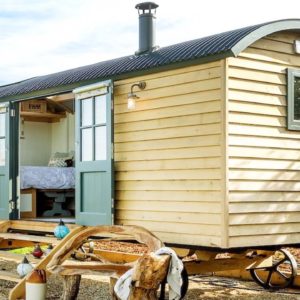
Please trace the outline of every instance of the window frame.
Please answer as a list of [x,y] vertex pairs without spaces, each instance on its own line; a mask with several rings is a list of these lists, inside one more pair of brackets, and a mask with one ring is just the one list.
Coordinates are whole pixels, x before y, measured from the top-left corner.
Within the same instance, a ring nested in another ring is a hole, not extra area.
[[[93,95],[89,97],[80,99],[77,100],[80,101],[80,114],[79,118],[80,118],[79,122],[80,138],[80,161],[83,162],[87,162],[100,161],[107,160],[107,145],[106,145],[105,154],[105,159],[101,160],[97,159],[96,148],[97,147],[96,142],[96,132],[97,128],[99,128],[104,127],[105,129],[106,135],[105,144],[107,144],[107,104],[105,101],[105,124],[104,122],[100,123],[97,123],[96,110],[96,98],[102,96],[106,97],[106,96],[106,94],[102,94],[98,95]],[[83,143],[82,145],[83,131],[83,130],[87,129],[92,129],[92,160],[83,160],[83,147],[82,149]],[[91,124],[86,125],[82,125],[83,113],[83,101],[87,100],[89,99],[93,100],[92,101],[92,120]]]
[[294,115],[294,98],[295,94],[294,85],[294,81],[295,77],[300,78],[300,69],[287,69],[287,124],[288,130],[296,130],[300,131],[300,120],[295,120]]

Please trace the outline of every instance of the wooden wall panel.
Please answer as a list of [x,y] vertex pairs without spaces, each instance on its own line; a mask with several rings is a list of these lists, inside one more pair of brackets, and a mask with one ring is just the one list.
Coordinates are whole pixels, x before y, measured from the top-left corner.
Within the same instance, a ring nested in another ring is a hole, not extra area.
[[229,173],[229,247],[237,247],[299,243],[300,213],[300,132],[287,130],[286,118],[287,114],[287,89],[286,72],[289,67],[300,68],[300,57],[294,53],[293,44],[295,38],[300,39],[300,34],[281,32],[263,38],[251,45],[236,58],[228,58],[229,67],[228,76],[229,83],[228,100],[229,117],[228,151],[229,159],[228,163]]
[[[115,219],[117,224],[133,224],[143,226],[157,234],[163,241],[176,244],[221,247],[224,193],[222,181],[224,166],[222,159],[222,93],[221,89],[224,71],[222,61],[215,62],[148,75],[115,82],[115,166],[116,214]],[[127,111],[127,95],[132,84],[144,79],[147,85],[145,90],[136,92],[140,98],[136,102],[136,109],[132,111]]]

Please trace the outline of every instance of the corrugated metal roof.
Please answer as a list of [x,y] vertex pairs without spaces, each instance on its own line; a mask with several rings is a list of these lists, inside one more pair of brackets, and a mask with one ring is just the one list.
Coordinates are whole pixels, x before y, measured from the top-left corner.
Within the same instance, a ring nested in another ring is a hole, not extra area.
[[[11,96],[24,95],[37,91],[43,91],[52,88],[65,86],[84,81],[91,81],[97,79],[113,78],[119,75],[146,70],[192,60],[208,57],[214,58],[217,54],[224,54],[224,56],[232,56],[237,55],[232,50],[239,42],[244,41],[252,33],[256,33],[259,28],[265,27],[269,24],[275,24],[294,21],[299,23],[300,30],[300,20],[284,20],[251,26],[214,35],[177,44],[161,48],[151,53],[140,55],[132,55],[93,64],[48,75],[31,78],[23,81],[0,87],[0,99],[6,98]],[[257,40],[260,36],[256,34]]]

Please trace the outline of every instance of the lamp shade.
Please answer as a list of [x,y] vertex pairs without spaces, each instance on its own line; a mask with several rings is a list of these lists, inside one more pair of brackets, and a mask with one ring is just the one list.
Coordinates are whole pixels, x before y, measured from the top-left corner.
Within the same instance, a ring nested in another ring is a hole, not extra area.
[[128,110],[134,110],[136,106],[136,101],[134,97],[128,97],[128,99],[127,106]]
[[296,53],[299,54],[300,54],[300,40],[295,40],[294,43],[294,48]]

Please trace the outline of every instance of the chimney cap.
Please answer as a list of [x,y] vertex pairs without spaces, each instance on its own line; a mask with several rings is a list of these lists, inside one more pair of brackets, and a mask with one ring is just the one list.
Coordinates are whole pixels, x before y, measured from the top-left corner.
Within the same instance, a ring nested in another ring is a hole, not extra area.
[[145,12],[145,10],[149,10],[150,13],[152,9],[155,9],[160,6],[159,5],[153,2],[143,2],[138,4],[134,7],[137,8],[135,9],[142,10],[144,14]]

